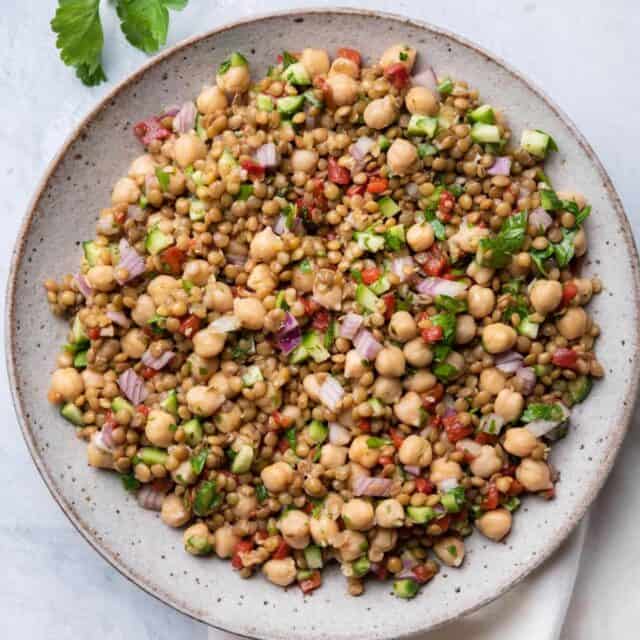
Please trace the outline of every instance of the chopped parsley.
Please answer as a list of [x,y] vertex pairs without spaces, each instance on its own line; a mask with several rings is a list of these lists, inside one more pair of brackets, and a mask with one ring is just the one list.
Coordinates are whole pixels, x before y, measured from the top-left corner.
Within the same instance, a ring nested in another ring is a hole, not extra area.
[[479,261],[482,266],[494,268],[503,268],[509,264],[512,255],[521,249],[525,241],[527,224],[527,212],[523,211],[512,216],[506,219],[502,226],[500,231],[496,236],[489,238],[484,238],[480,240],[480,252]]

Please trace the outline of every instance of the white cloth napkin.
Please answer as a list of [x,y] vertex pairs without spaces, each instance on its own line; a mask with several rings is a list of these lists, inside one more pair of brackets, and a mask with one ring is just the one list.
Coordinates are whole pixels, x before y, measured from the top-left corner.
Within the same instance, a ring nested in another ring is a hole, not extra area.
[[[588,524],[586,516],[578,528],[555,554],[540,568],[520,584],[497,600],[478,611],[431,633],[425,634],[423,640],[455,640],[461,637],[470,640],[558,640],[560,635],[576,579]],[[207,640],[240,640],[236,635],[209,628]]]

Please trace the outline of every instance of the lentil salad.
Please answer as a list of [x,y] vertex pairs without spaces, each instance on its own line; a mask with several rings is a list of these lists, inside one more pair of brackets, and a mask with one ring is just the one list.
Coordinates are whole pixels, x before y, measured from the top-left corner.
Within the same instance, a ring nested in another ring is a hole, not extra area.
[[434,558],[449,566],[461,566],[465,539],[474,528],[497,542],[507,535],[523,492],[553,497],[556,473],[547,460],[550,443],[564,432],[572,403],[582,401],[602,369],[591,350],[599,330],[582,308],[601,283],[577,276],[576,261],[587,250],[583,222],[590,211],[580,194],[555,192],[544,172],[544,157],[555,148],[550,135],[530,129],[515,148],[502,113],[486,104],[464,82],[435,77],[431,69],[411,77],[416,51],[400,44],[387,50],[377,64],[363,68],[358,52],[343,48],[331,64],[326,51],[306,49],[298,57],[285,52],[268,76],[252,87],[245,57],[233,53],[219,68],[216,87],[205,88],[196,101],[140,122],[133,130],[147,149],[114,186],[111,207],[101,212],[95,240],[85,243],[81,273],[46,285],[54,312],[73,315],[70,337],[53,376],[50,397],[88,442],[89,464],[118,471],[144,507],[160,510],[164,523],[185,529],[185,549],[192,554],[226,556],[245,578],[261,567],[269,580],[283,586],[297,582],[306,594],[321,585],[321,568],[337,558],[353,595],[363,592],[365,576],[393,577],[396,596],[410,597],[439,570]]

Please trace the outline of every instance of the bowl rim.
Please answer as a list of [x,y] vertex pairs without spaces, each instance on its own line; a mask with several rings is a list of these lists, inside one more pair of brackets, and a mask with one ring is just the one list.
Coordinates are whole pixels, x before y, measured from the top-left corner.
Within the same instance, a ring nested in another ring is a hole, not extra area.
[[[98,539],[56,486],[50,470],[39,453],[23,401],[17,386],[16,335],[14,319],[18,268],[24,256],[24,248],[38,205],[51,178],[72,145],[94,119],[109,106],[111,100],[161,62],[196,43],[244,25],[264,22],[276,18],[301,18],[320,15],[338,16],[349,15],[385,20],[413,26],[447,38],[490,59],[543,100],[568,129],[595,167],[613,205],[631,263],[635,307],[634,362],[624,398],[623,419],[611,429],[608,454],[599,465],[596,478],[582,502],[569,516],[563,526],[535,557],[522,565],[490,595],[467,607],[453,617],[430,626],[430,631],[479,609],[493,601],[518,584],[553,554],[575,528],[597,496],[608,477],[630,425],[636,400],[640,375],[640,289],[640,272],[637,249],[629,221],[620,198],[605,168],[590,144],[565,112],[542,90],[522,73],[498,56],[460,35],[425,21],[390,12],[344,7],[316,7],[261,13],[233,21],[180,41],[149,60],[113,87],[82,119],[66,138],[60,149],[50,161],[30,200],[13,248],[5,295],[5,359],[13,405],[23,437],[35,466],[51,495],[74,527],[94,550],[125,578],[158,600],[195,620],[217,629],[248,638],[252,637],[242,632],[232,631],[212,624],[183,602],[149,583],[112,552],[107,542]],[[425,632],[417,629],[395,637],[409,638]]]

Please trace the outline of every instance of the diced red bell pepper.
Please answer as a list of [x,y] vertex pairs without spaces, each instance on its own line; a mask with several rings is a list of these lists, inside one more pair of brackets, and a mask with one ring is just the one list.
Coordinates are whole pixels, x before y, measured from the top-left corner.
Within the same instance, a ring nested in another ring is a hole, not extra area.
[[87,329],[87,333],[88,337],[92,340],[98,340],[100,337],[100,328],[98,327],[92,327]]
[[391,318],[394,312],[395,308],[396,301],[394,293],[388,293],[384,295],[383,294],[382,299],[385,305],[385,310],[384,314],[385,320],[390,321]]
[[186,259],[186,254],[176,246],[173,246],[166,249],[160,253],[160,259],[163,270],[167,271],[174,275],[180,275],[182,272],[182,266]]
[[384,75],[393,86],[398,89],[403,89],[408,85],[409,79],[409,75],[406,67],[403,63],[399,62],[389,65],[384,71]]
[[569,304],[573,298],[575,298],[578,292],[577,286],[572,282],[568,282],[563,285],[562,301],[565,306]]
[[451,219],[451,215],[453,210],[455,206],[455,197],[448,191],[445,190],[441,193],[438,204],[438,209],[439,217],[443,222],[447,222]]
[[348,185],[351,181],[351,175],[348,169],[339,165],[337,160],[331,156],[328,161],[328,179],[336,184],[343,185]]
[[147,406],[143,404],[139,404],[136,408],[136,411],[146,417],[149,415],[150,410]]
[[370,433],[371,431],[371,424],[369,420],[364,419],[359,421],[358,426],[360,430],[364,433]]
[[370,268],[362,269],[361,274],[364,284],[368,285],[372,284],[378,280],[381,274],[380,270],[374,266]]
[[321,306],[311,298],[307,297],[302,299],[303,307],[304,305],[305,315],[310,316],[314,314]]
[[287,438],[283,436],[278,442],[277,446],[278,450],[282,453],[284,453],[291,448],[291,446]]
[[249,540],[240,540],[234,547],[234,551],[231,562],[232,566],[237,569],[242,569],[243,565],[242,561],[241,554],[249,552],[253,549],[253,541]]
[[393,457],[391,456],[380,456],[379,460],[378,461],[380,465],[385,466],[391,464],[393,464]]
[[447,259],[438,246],[436,245],[429,250],[425,260],[422,265],[422,268],[427,275],[434,277],[441,276],[447,267]]
[[314,314],[312,322],[312,326],[316,329],[320,331],[324,331],[328,328],[330,321],[330,316],[329,312],[325,309],[320,309]]
[[429,344],[433,344],[439,342],[443,337],[443,328],[437,324],[422,330],[421,333],[422,338],[425,342]]
[[400,448],[405,439],[401,432],[396,429],[391,428],[389,432],[390,437],[396,449]]
[[201,319],[197,316],[192,314],[186,317],[181,323],[179,327],[179,332],[185,336],[185,337],[190,338],[200,329],[201,323]]
[[284,559],[290,555],[290,548],[288,544],[283,540],[282,540],[273,555],[273,559]]
[[154,116],[152,116],[135,124],[133,128],[134,135],[145,145],[147,145],[156,140],[163,140],[167,138],[171,135],[171,132],[163,126],[158,118]]
[[578,355],[574,350],[567,348],[559,348],[554,353],[552,357],[552,363],[556,366],[563,368],[574,369],[577,363]]
[[499,504],[499,492],[495,484],[491,483],[489,485],[487,493],[482,502],[481,507],[485,510],[492,510],[497,508]]
[[475,436],[474,441],[482,445],[493,445],[497,443],[498,437],[497,435],[491,434],[485,432],[479,431]]
[[366,188],[367,192],[374,194],[378,194],[383,192],[388,189],[388,181],[386,178],[378,176],[372,176],[369,180]]
[[347,189],[346,194],[347,196],[352,197],[356,195],[363,195],[368,187],[364,184],[353,184]]
[[307,594],[321,586],[322,580],[320,572],[316,570],[312,572],[310,577],[304,580],[302,580],[298,583],[300,588],[304,594]]
[[414,481],[416,489],[419,493],[426,494],[432,494],[435,489],[434,485],[428,479],[421,477],[417,477]]
[[352,61],[359,66],[361,65],[361,57],[360,53],[356,50],[351,48],[344,47],[337,49],[337,57],[347,58]]
[[257,162],[251,159],[245,159],[241,161],[241,167],[246,170],[250,177],[258,179],[264,178],[265,172],[265,167]]
[[291,424],[291,418],[285,415],[278,411],[274,411],[272,414],[273,422],[280,428],[288,428]]
[[[428,411],[433,411],[436,405],[441,401],[444,396],[444,387],[440,382],[433,387],[429,391],[423,395],[422,400],[423,407]],[[432,426],[437,426],[439,425],[433,424],[432,420]],[[440,418],[437,415],[436,417],[439,421]]]
[[514,478],[507,493],[510,496],[515,496],[520,495],[524,491],[524,487],[518,480]]
[[123,210],[119,210],[114,213],[114,219],[117,224],[120,225],[124,224],[127,218],[127,212]]
[[440,518],[432,522],[432,524],[437,525],[443,532],[448,530],[450,526],[451,522],[451,516],[447,514]]
[[470,435],[474,429],[472,424],[466,425],[462,424],[457,414],[443,417],[443,423],[447,437],[452,444]]
[[434,571],[429,569],[424,565],[418,565],[411,569],[416,578],[417,582],[423,584],[430,580],[434,575]]

